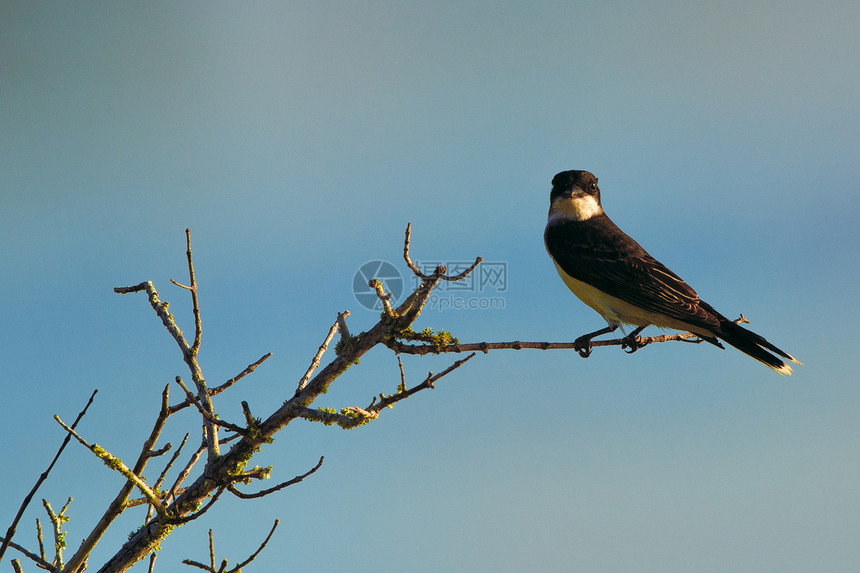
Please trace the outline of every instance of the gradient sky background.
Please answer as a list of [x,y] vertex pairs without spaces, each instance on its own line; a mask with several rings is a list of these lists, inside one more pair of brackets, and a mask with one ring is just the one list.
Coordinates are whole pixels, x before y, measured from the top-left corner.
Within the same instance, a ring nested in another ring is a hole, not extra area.
[[[571,352],[507,351],[480,356],[438,384],[354,431],[295,422],[255,462],[275,467],[268,486],[308,470],[325,454],[324,468],[305,482],[261,501],[225,499],[202,520],[182,528],[163,545],[157,571],[177,571],[181,558],[207,560],[207,528],[215,528],[217,553],[236,563],[254,550],[276,517],[283,524],[252,570],[379,571],[843,571],[860,567],[860,408],[857,355],[860,141],[860,3],[809,1],[787,2],[322,3],[1,3],[0,16],[0,234],[3,340],[0,350],[2,530],[64,436],[51,415],[71,421],[95,387],[100,393],[79,431],[123,458],[134,458],[155,417],[161,388],[184,370],[180,354],[142,295],[116,296],[111,288],[151,279],[188,333],[193,329],[188,295],[168,282],[185,279],[184,228],[191,227],[205,331],[200,360],[210,384],[228,379],[267,351],[275,356],[241,384],[215,401],[225,419],[239,420],[241,399],[264,417],[290,395],[339,310],[349,309],[353,333],[369,328],[378,316],[353,298],[352,276],[365,261],[388,260],[407,276],[400,255],[406,222],[413,223],[413,255],[417,260],[455,262],[480,257],[507,264],[508,289],[467,294],[503,297],[503,310],[426,310],[416,326],[448,329],[462,341],[568,340],[604,324],[564,288],[541,245],[551,177],[561,169],[589,169],[600,177],[605,207],[612,218],[727,316],[745,313],[753,328],[806,363],[788,380],[732,349],[666,343],[629,356],[613,347],[583,360]],[[123,481],[77,444],[71,444],[39,495],[58,507],[72,495],[67,540],[74,547],[89,531]],[[372,395],[395,390],[399,373],[392,353],[378,349],[341,379],[318,406],[366,406]],[[91,568],[105,561],[141,522],[135,513],[114,529],[92,557]],[[455,358],[404,358],[412,383]],[[186,409],[168,428],[168,440],[199,431],[199,418]],[[35,550],[33,519],[45,516],[36,498],[15,539]]]

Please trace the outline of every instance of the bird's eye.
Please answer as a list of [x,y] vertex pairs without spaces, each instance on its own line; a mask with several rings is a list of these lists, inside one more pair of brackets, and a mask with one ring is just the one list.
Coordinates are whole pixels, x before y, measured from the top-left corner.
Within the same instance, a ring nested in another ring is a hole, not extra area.
[[597,183],[595,182],[591,182],[590,186],[589,184],[589,188],[591,191],[595,191],[597,188]]

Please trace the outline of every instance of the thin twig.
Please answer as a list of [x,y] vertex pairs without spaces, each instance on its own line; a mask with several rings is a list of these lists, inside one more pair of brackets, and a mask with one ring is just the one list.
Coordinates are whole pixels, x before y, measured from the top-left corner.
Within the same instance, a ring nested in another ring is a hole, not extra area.
[[[447,268],[443,265],[437,266],[433,274],[441,280],[456,282],[463,279],[467,276],[483,261],[483,257],[477,257],[470,267],[457,275],[450,276],[446,274]],[[423,280],[430,278],[430,276],[424,274],[415,264],[412,260],[410,254],[411,223],[408,223],[405,234],[403,256],[407,265],[416,276]]]
[[392,297],[392,293],[385,293],[383,285],[381,281],[375,278],[368,281],[368,286],[374,289],[378,298],[382,303],[383,307],[383,311],[386,316],[393,316],[393,310],[390,301]]
[[204,421],[214,425],[220,426],[243,435],[246,430],[239,426],[219,419],[212,413],[207,410],[203,404],[201,404],[197,397],[193,395],[184,383],[180,376],[176,376],[175,380],[184,391],[186,395],[186,399],[191,401],[197,408],[204,419]]
[[[222,559],[218,569],[215,568],[215,539],[211,529],[209,531],[209,566],[192,559],[183,559],[182,562],[186,565],[190,565],[211,573],[221,573],[227,571],[227,559]],[[253,561],[265,548],[281,521],[276,519],[269,533],[254,553],[249,557],[231,569],[226,573],[238,573],[247,565]]]
[[302,390],[310,378],[313,373],[318,367],[323,356],[335,334],[338,330],[342,314],[338,314],[338,319],[331,327],[324,341],[313,358],[309,367],[304,375],[301,379],[298,385],[297,391]]
[[189,289],[192,295],[192,303],[195,328],[195,337],[191,349],[192,355],[196,356],[200,348],[202,333],[201,318],[198,297],[198,290],[195,275],[192,257],[190,228],[186,228],[186,242],[187,248],[186,252],[188,264],[190,283]]
[[204,378],[197,359],[202,337],[202,329],[197,286],[192,256],[190,228],[186,228],[187,257],[192,299],[192,309],[195,326],[195,337],[186,357],[186,361],[191,370],[192,378],[198,392],[198,397],[205,412],[212,415],[208,417],[204,415],[204,424],[208,441],[209,459],[214,459],[220,455],[219,442],[216,419],[214,415],[214,407]]
[[422,390],[434,387],[435,382],[461,366],[474,357],[477,353],[473,352],[462,359],[456,361],[443,371],[434,375],[431,371],[423,382],[409,389],[399,390],[396,394],[381,397],[379,402],[374,401],[365,409],[369,412],[379,412],[384,408],[389,407],[398,402]]
[[467,276],[483,261],[483,257],[477,257],[470,267],[465,270],[457,275],[453,276],[444,275],[440,277],[442,280],[455,282],[463,279]]
[[201,563],[190,559],[184,559],[181,563],[191,566],[196,567],[205,571],[212,573],[214,573],[214,569],[210,568],[210,566]]
[[236,496],[242,499],[251,499],[265,496],[300,482],[317,471],[322,465],[324,460],[324,456],[321,456],[317,464],[307,472],[292,479],[284,482],[274,487],[251,494],[245,493],[240,491],[233,486],[228,486],[228,490]]
[[219,394],[239,381],[247,375],[253,372],[259,365],[272,356],[272,353],[268,353],[249,365],[240,373],[236,376],[226,381],[225,383],[210,390],[210,397]]
[[[214,388],[209,389],[209,395],[214,396],[219,394],[227,389],[255,370],[259,365],[272,356],[272,353],[267,353],[259,359],[245,368],[241,373],[222,384]],[[186,398],[185,400],[170,407],[170,413],[172,414],[191,405],[192,401]]]
[[422,279],[428,278],[418,268],[411,259],[410,254],[411,223],[408,223],[406,229],[405,234],[403,256],[407,265],[414,274]]
[[[48,467],[39,477],[33,487],[24,499],[12,523],[7,530],[0,547],[0,562],[15,534],[17,525],[30,502],[41,485],[47,478],[49,474],[72,437],[68,433],[63,440],[62,443]],[[71,426],[74,429],[86,413],[90,405],[91,405],[98,391],[96,388],[91,395],[84,408],[78,414]]]
[[[154,491],[159,491],[169,470],[178,458],[187,442],[190,433],[186,433],[179,447],[165,466],[160,474],[153,487]],[[149,505],[144,523],[148,522],[152,517],[153,507]],[[128,505],[131,506],[131,501]]]
[[67,503],[62,509],[59,514],[55,513],[49,502],[44,499],[42,501],[52,525],[54,538],[54,547],[55,557],[53,563],[57,570],[61,571],[63,567],[63,550],[65,546],[64,536],[62,532],[62,525],[66,520],[64,513],[73,498],[69,498]]
[[[50,570],[51,566],[46,560],[44,553],[44,549],[41,534],[41,526],[38,519],[36,520],[37,526],[37,540],[39,544],[41,552],[41,556],[34,553],[14,542],[9,541],[8,546],[21,553],[35,563],[42,569]],[[15,562],[16,560],[12,558],[11,562]]]
[[209,545],[210,567],[214,572],[215,566],[215,557],[214,542],[214,538],[212,529],[209,529],[208,535],[209,539]]
[[403,364],[400,356],[397,356],[398,366],[399,364],[400,378],[401,381],[398,387],[398,392],[406,390],[406,385],[405,374]]
[[379,394],[380,402],[375,396],[367,408],[347,407],[338,412],[332,410],[314,409],[299,405],[293,405],[293,413],[298,417],[311,421],[321,422],[328,425],[336,424],[344,429],[351,429],[362,426],[372,420],[377,419],[381,410],[409,397],[422,390],[434,387],[435,382],[461,366],[477,354],[473,353],[455,362],[443,371],[437,374],[429,373],[423,382],[410,389],[405,388],[405,379],[402,379],[395,394],[388,396]]
[[172,503],[172,501],[175,497],[179,488],[184,481],[190,474],[193,467],[195,465],[207,448],[207,444],[204,440],[189,460],[189,461],[177,477],[174,483],[171,487],[165,499],[165,503]]
[[351,315],[348,309],[343,312],[338,314],[337,321],[339,331],[341,335],[341,340],[348,339],[350,338],[350,333],[345,319]]
[[232,569],[231,568],[230,573],[237,573],[244,567],[253,561],[263,550],[273,535],[279,524],[279,520],[276,518],[269,533],[256,551],[244,561],[238,564]]
[[156,490],[160,488],[168,472],[178,458],[187,442],[188,438],[190,434],[186,433],[184,437],[176,451],[168,462],[165,466],[155,483],[154,487]]
[[37,517],[36,521],[37,539],[38,547],[39,545],[40,556],[43,561],[46,561],[47,559],[44,547],[43,534],[41,524],[39,519]]
[[120,460],[96,444],[90,444],[75,431],[65,424],[56,414],[54,418],[60,425],[83,445],[89,449],[110,468],[122,474],[127,480],[131,481],[152,504],[155,508],[160,517],[166,519],[167,517],[164,507],[156,492],[151,489],[140,476],[136,474]]

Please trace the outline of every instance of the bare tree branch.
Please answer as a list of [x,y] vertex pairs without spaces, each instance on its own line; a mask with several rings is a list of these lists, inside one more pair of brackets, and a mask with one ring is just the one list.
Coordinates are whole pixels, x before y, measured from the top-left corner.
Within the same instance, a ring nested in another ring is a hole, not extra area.
[[211,567],[190,559],[186,559],[181,562],[190,566],[196,567],[205,571],[214,573],[214,568]]
[[350,312],[346,309],[343,313],[338,313],[337,323],[338,321],[338,327],[341,334],[341,341],[345,338],[350,338],[351,336],[347,325],[345,319],[350,316]]
[[402,361],[399,355],[396,356],[399,368],[400,376],[400,384],[398,387],[398,392],[406,390],[406,382],[404,369]]
[[[508,349],[518,350],[527,349],[549,350],[570,349],[576,349],[575,342],[528,342],[522,341],[500,342],[456,343],[436,345],[432,344],[407,344],[393,338],[385,341],[386,346],[397,353],[417,355],[448,353],[477,352],[487,353],[491,350]],[[704,341],[697,335],[690,332],[685,333],[667,334],[649,337],[636,337],[636,347],[641,348],[650,344],[677,341],[698,344]],[[620,346],[625,349],[630,343],[630,339],[626,337],[604,340],[592,340],[590,343],[592,347]],[[734,322],[739,323],[749,323],[742,313]]]
[[178,491],[180,486],[187,478],[193,468],[207,448],[205,440],[203,442],[191,457],[185,467],[177,477],[168,494],[165,499],[165,503],[171,503]]
[[[430,278],[431,275],[425,275],[413,262],[410,255],[411,223],[408,223],[405,234],[403,256],[407,265],[416,276],[423,280]],[[440,280],[451,281],[455,282],[463,279],[467,276],[483,261],[483,257],[477,257],[473,264],[468,268],[458,275],[452,276],[445,274],[447,270],[445,266],[441,265],[436,268],[434,274],[438,276]]]
[[421,279],[425,279],[427,278],[418,268],[411,259],[410,252],[411,227],[411,223],[408,223],[406,229],[404,242],[403,257],[407,265],[413,273]]
[[[433,386],[436,382],[481,352],[505,348],[574,349],[576,343],[524,342],[506,342],[462,344],[447,332],[413,331],[413,325],[439,282],[465,279],[483,260],[479,257],[462,273],[448,276],[446,266],[438,265],[432,273],[424,274],[412,261],[410,253],[411,225],[407,225],[404,241],[403,259],[421,283],[395,308],[381,281],[373,280],[369,283],[383,303],[384,313],[368,330],[352,335],[346,325],[347,312],[339,313],[292,396],[266,418],[253,418],[247,402],[241,402],[246,428],[220,421],[210,398],[249,372],[270,355],[266,355],[233,380],[215,389],[208,389],[197,359],[202,333],[198,295],[190,244],[190,231],[186,230],[187,253],[190,282],[188,286],[173,282],[191,293],[194,312],[195,336],[191,345],[184,337],[151,282],[114,289],[119,293],[146,291],[153,308],[180,348],[197,390],[195,395],[176,378],[187,394],[185,400],[172,407],[163,406],[164,417],[193,404],[201,414],[205,425],[204,442],[161,502],[162,507],[145,525],[129,537],[128,542],[99,570],[103,573],[121,571],[146,556],[173,528],[203,515],[226,490],[243,499],[262,497],[298,482],[317,471],[324,459],[306,473],[274,487],[251,494],[240,492],[235,484],[265,477],[269,469],[262,468],[246,469],[247,464],[257,450],[271,441],[274,435],[294,420],[301,419],[337,424],[345,428],[355,427],[377,418],[381,410]],[[402,354],[421,354],[448,352],[470,352],[438,374],[430,373],[418,384],[408,388],[402,362],[399,356],[400,380],[395,393],[387,396],[382,393],[365,408],[347,407],[339,411],[311,408],[313,402],[366,353],[380,344]],[[695,339],[690,333],[656,337],[593,342],[593,346],[626,345],[632,348],[655,342]],[[210,564],[187,563],[213,572],[227,570],[226,559],[216,568],[214,542],[210,536]],[[200,475],[190,484],[180,489],[205,449],[210,453]],[[237,433],[222,442],[235,441],[221,453],[217,429],[219,425]],[[340,338],[330,363],[320,367],[326,350],[339,330]],[[152,445],[145,451],[151,456],[155,451]],[[121,508],[131,503],[124,497]],[[142,477],[142,468],[133,474]]]
[[175,462],[178,458],[187,442],[190,434],[186,433],[178,448],[171,458],[165,466],[155,483],[154,487],[156,490],[160,488],[165,479],[167,474]]
[[212,530],[210,528],[209,533],[209,543],[210,565],[212,570],[215,571],[215,557],[214,542],[214,538]]
[[[53,566],[47,562],[44,552],[44,547],[41,540],[41,527],[37,520],[37,538],[41,551],[41,555],[38,555],[32,552],[12,541],[8,542],[8,546],[16,550],[34,562],[38,566],[43,569],[50,570]],[[9,561],[13,563],[18,560],[13,559]]]
[[422,390],[434,387],[435,382],[461,366],[477,354],[473,352],[462,359],[456,361],[450,366],[441,372],[435,375],[430,371],[424,381],[410,389],[399,389],[397,393],[389,396],[381,396],[380,402],[373,402],[365,409],[370,412],[380,412],[383,408],[387,408],[400,401],[409,397]]
[[245,429],[234,424],[218,419],[214,413],[208,411],[203,404],[201,404],[198,398],[192,394],[182,380],[180,376],[176,376],[175,380],[185,393],[187,399],[194,405],[205,420],[212,424],[220,426],[243,435],[245,433]]
[[[253,561],[263,550],[273,535],[279,524],[279,520],[276,518],[269,533],[256,551],[244,561],[238,564],[232,569],[231,568],[230,573],[238,573],[244,567]],[[322,464],[322,458],[320,462]]]
[[72,500],[71,496],[59,513],[55,513],[49,502],[45,499],[41,500],[51,522],[54,536],[54,552],[55,556],[53,564],[56,570],[62,570],[63,566],[63,551],[65,548],[65,535],[62,531],[62,526],[69,519],[64,515],[67,509]]
[[[254,371],[259,365],[272,356],[272,353],[267,353],[244,369],[241,373],[227,381],[223,384],[209,390],[209,395],[214,396],[219,394],[232,386],[246,376]],[[187,399],[175,405],[170,407],[170,414],[172,414],[191,405],[193,403]]]
[[[455,281],[465,279],[483,260],[479,257],[462,273],[448,276],[446,266],[438,265],[431,274],[424,274],[412,261],[410,253],[411,225],[407,225],[404,241],[403,259],[421,283],[395,308],[381,281],[374,280],[369,283],[383,303],[384,311],[378,321],[365,331],[352,335],[346,325],[347,312],[339,313],[292,396],[267,416],[258,420],[253,417],[247,402],[241,402],[247,428],[218,420],[211,398],[221,388],[207,389],[197,358],[201,337],[200,311],[190,245],[190,231],[186,230],[186,238],[190,285],[177,285],[191,291],[194,310],[195,336],[192,345],[185,340],[151,282],[114,289],[119,293],[146,291],[154,310],[180,347],[197,389],[196,396],[177,379],[186,392],[186,400],[172,407],[163,406],[164,417],[193,404],[202,416],[206,427],[204,442],[163,499],[159,499],[143,490],[145,497],[156,507],[157,515],[129,537],[128,542],[100,569],[101,573],[124,571],[133,563],[143,558],[177,526],[200,517],[216,502],[225,489],[243,499],[262,497],[301,481],[318,470],[323,462],[323,458],[309,471],[277,486],[251,494],[240,492],[235,484],[268,476],[268,468],[245,469],[255,453],[295,419],[302,419],[340,425],[345,428],[355,427],[378,418],[380,411],[433,386],[435,382],[457,369],[480,352],[505,348],[575,349],[575,342],[487,342],[462,344],[447,332],[415,331],[413,326],[440,281]],[[430,373],[418,384],[408,388],[402,362],[398,356],[400,378],[396,393],[387,396],[382,393],[365,408],[347,407],[339,411],[311,408],[312,404],[342,375],[372,349],[381,345],[401,354],[421,354],[449,352],[470,352],[438,374]],[[593,346],[627,345],[631,348],[671,340],[696,340],[694,335],[687,333],[655,337],[593,342]],[[226,571],[226,559],[216,568],[214,544],[211,540],[209,566],[188,560],[187,564],[210,571]],[[180,489],[205,449],[210,453],[205,465],[194,482]],[[220,425],[237,433],[223,441],[236,440],[221,453],[216,427]],[[338,330],[341,338],[329,363],[320,367],[325,352]],[[270,355],[266,355],[235,379],[241,378]],[[131,475],[126,478],[136,486]],[[141,476],[142,468],[133,475]]]
[[38,518],[36,519],[37,541],[39,548],[41,560],[47,561],[46,553],[44,548],[43,535],[41,524]]
[[[53,567],[47,563],[38,522],[41,557],[25,552],[38,565],[71,573],[79,573],[86,565],[87,557],[112,521],[130,506],[148,504],[145,524],[130,536],[128,542],[99,570],[103,573],[124,570],[149,554],[152,571],[156,555],[152,550],[177,526],[205,515],[225,490],[242,499],[260,498],[297,483],[318,471],[325,458],[302,475],[255,493],[239,492],[238,483],[268,477],[269,468],[246,469],[251,456],[294,420],[303,419],[353,428],[378,418],[381,411],[424,390],[434,388],[436,382],[473,358],[476,353],[499,349],[576,349],[576,342],[485,342],[462,344],[447,332],[417,331],[412,328],[438,282],[463,280],[483,261],[479,256],[463,273],[448,276],[446,267],[439,264],[431,274],[423,274],[410,257],[411,224],[406,227],[403,258],[421,283],[395,308],[381,281],[375,279],[368,282],[382,302],[384,313],[368,330],[351,336],[346,323],[347,311],[339,313],[292,396],[266,418],[254,419],[247,401],[241,401],[246,427],[219,420],[211,398],[239,381],[272,355],[268,353],[217,388],[208,388],[197,358],[202,338],[202,325],[189,230],[185,230],[190,284],[172,283],[191,292],[195,329],[194,340],[189,344],[150,280],[132,287],[116,287],[116,293],[146,292],[153,309],[180,348],[196,388],[195,395],[177,375],[175,379],[185,393],[185,399],[172,407],[168,404],[169,386],[164,387],[159,415],[134,467],[130,468],[96,444],[89,445],[75,430],[54,417],[68,431],[63,446],[73,436],[127,480],[125,484],[93,531],[66,566],[62,566],[61,521],[66,508],[56,515],[45,501],[54,529],[56,559]],[[381,344],[396,352],[400,376],[395,394],[378,394],[366,408],[346,407],[339,411],[311,408],[313,402],[366,353]],[[151,488],[142,477],[147,461],[172,449],[169,443],[156,450],[156,443],[169,416],[193,404],[201,415],[205,429],[202,443],[164,496],[161,486],[187,441],[188,433]],[[470,353],[439,373],[429,372],[421,382],[409,388],[400,354]],[[702,342],[694,334],[686,333],[640,338],[637,330],[624,338],[592,342],[593,346],[619,345],[633,350],[652,343],[670,341]],[[214,573],[228,570],[226,558],[216,565],[214,539],[210,529],[210,562],[208,566],[187,559],[185,563]],[[181,488],[206,450],[209,458],[193,483]],[[230,571],[235,572],[255,559],[270,540],[278,524],[277,520],[265,540],[253,555]],[[341,335],[331,362],[320,368],[322,358],[338,331]],[[218,425],[236,433],[222,440],[218,437]],[[143,493],[143,499],[129,501],[129,496],[135,487]]]
[[214,538],[213,531],[209,529],[209,565],[205,565],[199,562],[189,559],[183,560],[183,564],[199,568],[210,573],[240,573],[241,569],[253,561],[263,550],[271,538],[279,524],[279,520],[276,519],[270,531],[264,540],[255,552],[245,560],[228,571],[227,570],[228,561],[225,557],[216,570],[215,561]]
[[[258,448],[271,440],[272,436],[294,420],[343,373],[371,349],[411,327],[425,305],[433,289],[445,275],[445,269],[439,266],[433,274],[424,276],[416,289],[399,305],[367,331],[351,337],[345,327],[345,312],[338,317],[338,327],[342,335],[335,356],[326,366],[319,370],[283,405],[235,442],[225,454],[215,457],[210,456],[202,474],[173,499],[167,510],[171,517],[168,521],[158,516],[131,536],[126,544],[101,568],[102,572],[124,570],[125,566],[142,558],[149,549],[165,537],[175,525],[196,518],[208,509],[223,489],[230,486],[237,476],[245,475],[244,466]],[[186,354],[187,345],[183,345],[173,330],[175,323],[157,298],[157,294],[151,283],[142,283],[136,287],[118,288],[117,292],[134,292],[144,289],[150,296],[150,303],[179,344],[189,366],[196,365],[196,360],[190,360]],[[209,501],[201,511],[197,509],[208,496]],[[209,410],[198,391],[198,397],[204,405],[204,409]],[[365,416],[357,409],[353,409],[354,415]],[[407,261],[410,253],[405,249]]]
[[330,409],[313,409],[297,405],[293,409],[297,416],[310,421],[322,422],[327,425],[337,425],[344,429],[352,429],[363,425],[372,420],[377,419],[381,410],[409,397],[422,390],[434,387],[434,383],[438,380],[461,366],[477,354],[473,353],[457,361],[443,371],[437,374],[429,373],[423,382],[410,389],[406,389],[401,362],[401,381],[395,394],[387,396],[380,394],[378,403],[375,396],[368,408],[348,407],[342,408],[340,412]]
[[300,482],[317,471],[322,465],[324,460],[324,456],[321,456],[317,464],[307,472],[292,479],[284,482],[274,487],[251,494],[241,492],[232,485],[227,488],[234,495],[242,499],[252,499],[265,496]]
[[227,486],[226,485],[218,488],[205,505],[198,511],[185,515],[184,517],[172,520],[172,524],[181,525],[198,518],[207,512],[217,501]]
[[368,281],[368,286],[374,289],[376,294],[383,306],[383,311],[386,316],[393,316],[393,311],[390,300],[392,297],[392,293],[385,293],[382,282],[375,278]]
[[61,426],[81,443],[91,451],[110,468],[118,472],[129,481],[131,481],[155,508],[160,517],[167,519],[165,508],[156,492],[151,489],[140,476],[127,467],[121,460],[97,444],[90,444],[75,431],[65,424],[56,414],[54,418]]
[[[48,467],[39,477],[33,487],[23,501],[5,535],[0,546],[0,562],[2,562],[2,558],[11,542],[12,538],[14,537],[17,525],[35,494],[41,485],[47,478],[60,456],[71,439],[71,435],[67,434],[63,440],[62,443]],[[74,429],[86,413],[90,405],[91,405],[98,390],[95,389],[83,409],[79,412],[71,426]]]
[[[191,286],[178,285],[191,291],[195,326],[195,338],[192,344],[188,343],[174,319],[168,311],[169,303],[161,301],[155,288],[151,281],[146,281],[130,287],[115,287],[114,292],[122,294],[144,291],[148,294],[150,304],[180,348],[183,358],[191,373],[193,382],[198,391],[197,397],[207,412],[213,415],[214,409],[202,370],[197,359],[197,355],[201,339],[201,324],[196,282],[190,246],[190,229],[186,229],[187,255]],[[220,455],[217,425],[210,419],[204,418],[210,460]]]
[[324,341],[319,348],[315,356],[314,356],[308,369],[301,379],[298,385],[297,391],[301,391],[313,373],[318,367],[322,357],[338,329],[339,324],[342,316],[347,316],[348,312],[338,314],[338,319],[331,327]]
[[[153,486],[154,491],[159,491],[166,477],[166,475],[181,453],[188,440],[189,434],[186,433],[179,447],[165,466]],[[148,506],[145,522],[149,521],[153,516],[154,507],[149,503]],[[126,507],[132,507],[137,500],[133,500],[128,503]],[[144,498],[141,502],[147,502]],[[170,446],[169,442],[166,446]]]
[[[69,573],[77,573],[84,565],[90,553],[98,543],[102,536],[118,516],[126,509],[128,498],[135,485],[131,480],[127,480],[96,525],[66,565],[65,571]],[[151,433],[142,446],[140,455],[131,471],[136,475],[142,475],[147,463],[150,458],[149,454],[159,437],[170,414],[168,405],[169,395],[169,385],[166,385],[162,392],[160,409]]]

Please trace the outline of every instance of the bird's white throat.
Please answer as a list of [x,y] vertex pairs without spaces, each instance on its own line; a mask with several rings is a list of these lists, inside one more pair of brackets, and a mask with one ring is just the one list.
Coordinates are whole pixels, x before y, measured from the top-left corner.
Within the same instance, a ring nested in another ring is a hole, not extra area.
[[560,198],[553,203],[549,211],[549,221],[558,220],[567,220],[584,221],[603,213],[603,210],[595,197],[587,194],[580,193],[574,195],[569,198]]

